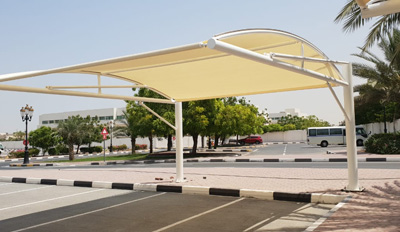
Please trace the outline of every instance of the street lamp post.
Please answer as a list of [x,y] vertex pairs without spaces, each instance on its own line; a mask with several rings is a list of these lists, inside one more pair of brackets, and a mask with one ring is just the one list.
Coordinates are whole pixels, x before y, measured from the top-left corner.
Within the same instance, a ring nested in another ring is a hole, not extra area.
[[112,143],[113,133],[114,122],[112,119],[109,123],[110,129],[110,153],[114,152],[113,151],[113,147]]
[[32,107],[33,106],[28,106],[28,103],[26,106],[21,108],[20,112],[22,120],[22,121],[26,123],[26,127],[25,142],[25,151],[23,164],[29,164],[29,160],[28,141],[28,121],[31,121],[32,119],[33,114],[34,110]]

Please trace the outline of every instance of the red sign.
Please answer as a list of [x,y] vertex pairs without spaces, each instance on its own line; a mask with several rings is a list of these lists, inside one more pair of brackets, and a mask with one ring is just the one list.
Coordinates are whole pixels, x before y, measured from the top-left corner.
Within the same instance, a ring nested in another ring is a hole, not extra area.
[[108,135],[109,134],[106,128],[104,127],[101,133],[103,135]]
[[106,140],[107,139],[107,135],[109,134],[106,128],[107,127],[104,127],[101,133],[103,136],[103,140]]
[[[26,140],[24,140],[23,143],[23,145],[27,145],[26,142]],[[28,143],[29,145],[29,140]]]

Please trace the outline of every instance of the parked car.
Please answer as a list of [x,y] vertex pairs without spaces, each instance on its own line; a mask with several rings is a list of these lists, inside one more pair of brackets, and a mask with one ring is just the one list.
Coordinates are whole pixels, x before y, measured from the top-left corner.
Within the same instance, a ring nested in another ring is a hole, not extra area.
[[263,141],[261,137],[262,136],[249,136],[249,137],[242,139],[239,140],[239,144],[243,145],[246,144],[259,144],[263,143]]

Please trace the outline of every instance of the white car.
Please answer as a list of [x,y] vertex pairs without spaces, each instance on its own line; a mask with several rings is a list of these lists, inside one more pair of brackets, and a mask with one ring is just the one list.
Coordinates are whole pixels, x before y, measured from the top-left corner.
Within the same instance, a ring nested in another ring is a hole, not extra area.
[[5,156],[3,157],[7,156],[7,153],[4,149],[3,145],[0,143],[0,157],[2,157]]

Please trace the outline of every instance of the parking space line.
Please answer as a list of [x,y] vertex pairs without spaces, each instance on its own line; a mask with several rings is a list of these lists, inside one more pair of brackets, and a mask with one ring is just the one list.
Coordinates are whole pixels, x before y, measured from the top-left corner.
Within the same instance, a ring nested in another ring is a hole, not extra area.
[[13,231],[13,232],[17,232],[31,229],[36,228],[54,223],[67,220],[78,217],[94,213],[117,207],[132,203],[139,201],[144,200],[166,194],[164,191],[163,193],[161,193],[149,196],[126,202],[111,206],[107,207],[80,214],[79,214],[64,218],[40,224],[29,227],[28,227]]
[[245,199],[246,198],[241,198],[237,200],[236,200],[218,207],[215,208],[204,212],[182,220],[165,227],[159,229],[152,232],[158,232],[163,231],[175,226],[191,220],[199,217],[204,215],[218,210],[228,206],[236,203]]
[[264,223],[274,218],[276,216],[272,216],[272,217],[266,219],[250,227],[243,231],[244,232],[250,231],[251,230]]
[[47,186],[43,187],[36,188],[21,190],[12,192],[4,193],[0,194],[0,196],[11,194],[23,192],[36,190],[38,189],[42,189],[47,188],[54,187],[56,186]]
[[287,143],[284,148],[283,155],[286,155],[287,145]]
[[48,199],[40,201],[33,202],[25,204],[13,206],[12,207],[0,208],[0,212],[1,211],[9,209],[21,207],[31,205],[45,202],[55,200],[71,197],[72,197],[85,194],[99,191],[103,191],[107,189],[97,189],[95,190],[89,191],[81,193],[69,195],[55,198]]

